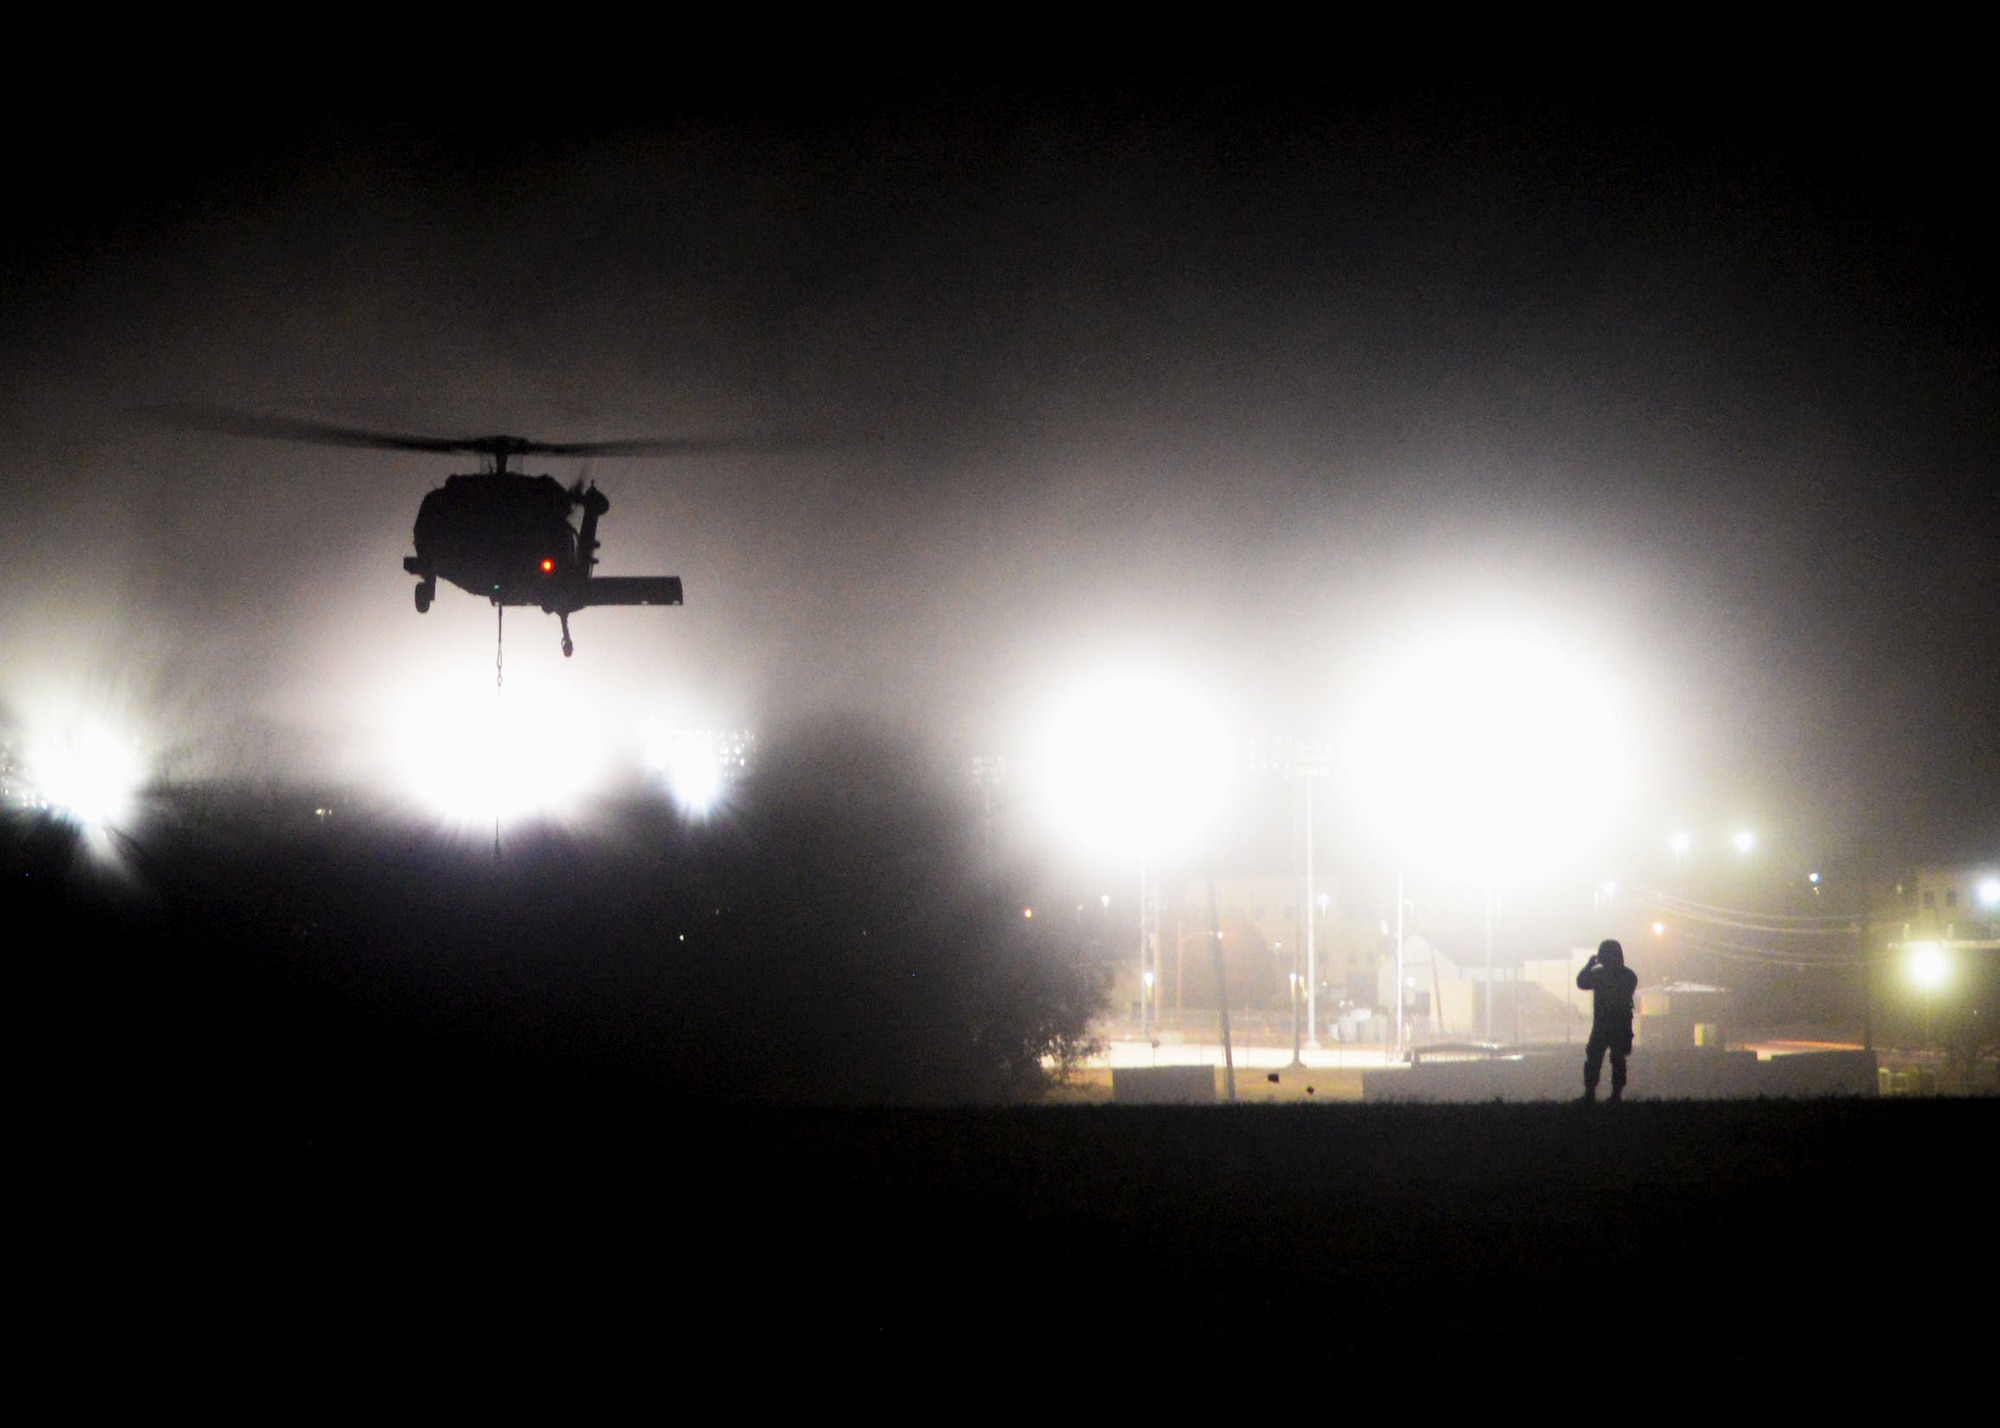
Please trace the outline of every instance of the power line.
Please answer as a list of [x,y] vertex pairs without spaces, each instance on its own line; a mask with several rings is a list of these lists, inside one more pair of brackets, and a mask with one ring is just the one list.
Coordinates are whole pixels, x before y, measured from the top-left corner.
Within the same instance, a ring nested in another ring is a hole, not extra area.
[[1762,913],[1695,902],[1656,890],[1643,890],[1643,901],[1669,914],[1702,922],[1777,935],[1859,935],[1864,931],[1861,919],[1850,916],[1811,916]]
[[1675,935],[1695,950],[1719,954],[1737,961],[1754,962],[1800,968],[1848,968],[1873,965],[1882,960],[1879,956],[1867,953],[1853,954],[1802,955],[1795,953],[1781,953],[1768,948],[1738,942],[1704,938],[1683,932]]

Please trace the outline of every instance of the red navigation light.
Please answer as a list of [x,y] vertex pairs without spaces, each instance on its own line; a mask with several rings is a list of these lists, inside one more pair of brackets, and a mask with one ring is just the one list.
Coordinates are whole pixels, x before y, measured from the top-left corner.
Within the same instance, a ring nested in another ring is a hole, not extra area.
[[550,573],[553,569],[553,560],[545,557],[540,563],[540,567],[543,573]]

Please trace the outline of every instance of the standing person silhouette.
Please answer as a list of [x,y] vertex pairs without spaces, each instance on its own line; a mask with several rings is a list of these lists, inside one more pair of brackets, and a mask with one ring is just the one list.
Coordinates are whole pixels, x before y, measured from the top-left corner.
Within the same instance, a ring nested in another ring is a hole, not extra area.
[[1579,972],[1575,985],[1593,993],[1593,1024],[1586,1050],[1583,1101],[1595,1102],[1604,1057],[1609,1051],[1612,1070],[1611,1103],[1621,1102],[1627,1079],[1627,1059],[1632,1049],[1634,1002],[1638,978],[1625,964],[1621,943],[1607,938]]

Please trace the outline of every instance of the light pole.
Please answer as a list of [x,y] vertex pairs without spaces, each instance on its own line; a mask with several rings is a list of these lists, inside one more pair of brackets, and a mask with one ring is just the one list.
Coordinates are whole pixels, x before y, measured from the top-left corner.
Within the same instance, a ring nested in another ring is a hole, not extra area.
[[[1316,901],[1318,912],[1316,922],[1325,920],[1330,902],[1329,894],[1322,892],[1317,894],[1316,899],[1309,899],[1307,911],[1309,919],[1313,916],[1313,908]],[[1316,996],[1316,964],[1313,960],[1313,950],[1316,945],[1316,926],[1309,928],[1308,955],[1314,985],[1313,989]],[[1309,1044],[1316,1048],[1320,1045],[1315,1036]],[[1309,1010],[1316,1004],[1309,1002]],[[1317,1023],[1313,1029],[1316,1035]]]
[[1397,877],[1395,1038],[1395,1052],[1400,1061],[1404,1050],[1405,923],[1404,919],[1405,903],[1404,878],[1403,870],[1399,865]]
[[1493,1005],[1495,997],[1495,988],[1493,979],[1494,909],[1493,883],[1488,879],[1485,889],[1485,1012],[1484,1040],[1489,1047],[1493,1044]]
[[1293,1031],[1293,1068],[1303,1067],[1302,1046],[1318,1047],[1316,938],[1312,914],[1315,899],[1314,882],[1314,782],[1330,774],[1333,762],[1331,750],[1319,742],[1282,737],[1257,746],[1252,757],[1256,766],[1303,783],[1304,839],[1304,875],[1302,914],[1305,925],[1304,966],[1299,965],[1299,945],[1295,938],[1290,978]]
[[981,795],[981,836],[982,856],[988,867],[992,867],[992,831],[994,796],[994,790],[1006,781],[1006,758],[999,756],[973,756],[969,762],[970,777]]
[[1951,969],[1950,962],[1943,947],[1935,942],[1924,942],[1910,946],[1906,970],[1910,979],[1919,989],[1923,997],[1926,1016],[1924,1042],[1926,1051],[1932,1050],[1933,1028],[1933,1005],[1935,993],[1949,978]]
[[1220,806],[1229,773],[1230,749],[1223,728],[1205,706],[1181,689],[1154,679],[1123,678],[1102,681],[1077,692],[1052,713],[1040,751],[1038,778],[1046,804],[1060,828],[1082,843],[1136,864],[1139,885],[1138,934],[1139,1032],[1149,1039],[1160,1026],[1160,962],[1157,931],[1158,864],[1161,857],[1184,845],[1210,821]]
[[1142,1035],[1150,1038],[1158,1028],[1158,963],[1156,939],[1149,937],[1149,888],[1144,858],[1139,863],[1138,921]]
[[1316,1003],[1317,982],[1315,920],[1313,913],[1315,898],[1314,892],[1313,799],[1314,778],[1306,777],[1305,784],[1306,818],[1305,831],[1306,988],[1305,993],[1307,1024],[1306,1046],[1319,1049]]
[[1495,891],[1502,880],[1513,884],[1537,868],[1555,868],[1590,846],[1624,794],[1623,732],[1632,722],[1620,718],[1602,675],[1554,639],[1527,629],[1504,629],[1476,615],[1423,640],[1411,640],[1359,703],[1350,732],[1349,753],[1359,803],[1372,814],[1398,860],[1397,1046],[1403,1042],[1406,920],[1403,868],[1427,868],[1483,888],[1486,902],[1485,1038],[1493,1039]]

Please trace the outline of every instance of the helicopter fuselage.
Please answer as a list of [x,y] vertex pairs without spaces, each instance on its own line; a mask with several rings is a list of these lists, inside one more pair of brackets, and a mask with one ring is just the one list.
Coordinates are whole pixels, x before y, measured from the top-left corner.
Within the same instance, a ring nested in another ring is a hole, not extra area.
[[[415,596],[419,613],[429,608],[439,578],[499,606],[534,606],[563,617],[565,654],[569,649],[566,616],[585,607],[609,605],[681,605],[679,577],[594,577],[597,520],[610,508],[608,499],[594,488],[565,488],[552,477],[502,471],[451,476],[422,500],[413,534],[416,555],[404,559],[404,568],[421,579]],[[581,530],[569,523],[570,511],[582,508]]]
[[579,560],[577,533],[568,520],[572,504],[568,491],[550,476],[486,473],[450,476],[444,486],[427,493],[420,507],[413,534],[416,553],[405,566],[427,580],[441,579],[498,604],[561,607],[560,591],[588,577]]

